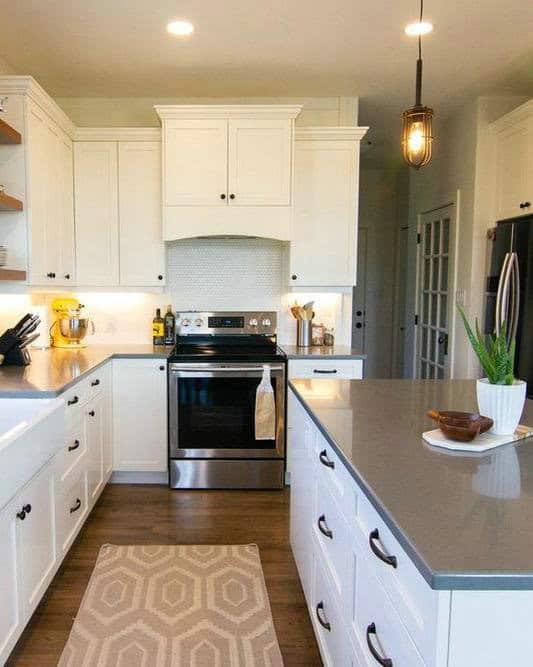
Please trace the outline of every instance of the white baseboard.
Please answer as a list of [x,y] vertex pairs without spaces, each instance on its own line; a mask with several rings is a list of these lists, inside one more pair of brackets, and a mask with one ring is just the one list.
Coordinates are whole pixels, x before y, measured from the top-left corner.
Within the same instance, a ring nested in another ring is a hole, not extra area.
[[111,476],[110,483],[115,484],[149,484],[168,485],[168,472],[151,472],[121,471],[114,471]]

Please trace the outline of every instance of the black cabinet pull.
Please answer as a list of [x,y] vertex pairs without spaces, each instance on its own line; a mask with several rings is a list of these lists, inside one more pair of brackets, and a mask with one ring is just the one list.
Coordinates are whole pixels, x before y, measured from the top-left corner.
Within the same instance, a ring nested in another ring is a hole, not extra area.
[[31,504],[26,504],[22,507],[21,511],[16,514],[17,518],[21,520],[25,520],[27,514],[31,513],[32,508]]
[[91,382],[91,386],[98,386],[100,385],[100,381],[99,379],[95,379],[95,380]]
[[221,195],[220,193],[220,198],[221,200],[225,200],[226,198],[226,194],[222,193]]
[[321,533],[330,539],[333,539],[333,533],[327,526],[325,515],[321,515],[318,519],[317,524],[319,529]]
[[378,663],[380,665],[383,667],[393,667],[393,662],[391,659],[383,657],[380,654],[375,648],[371,639],[371,636],[377,636],[376,626],[375,623],[371,623],[367,628],[366,633],[366,638],[368,647],[371,654]]
[[524,208],[524,204],[523,202],[519,204],[519,208],[522,209]]
[[322,618],[322,614],[324,607],[324,605],[323,600],[316,605],[316,615],[319,622],[321,626],[330,632],[331,630],[331,624],[324,619]]
[[235,193],[234,195],[233,193],[229,195],[229,198],[232,200],[234,200],[236,196],[235,197]]
[[162,371],[166,370],[165,369],[165,367],[166,366],[163,365],[159,366],[159,370]]
[[56,274],[54,272],[50,272],[46,274],[46,277],[54,279],[56,278]]
[[68,451],[71,452],[77,450],[80,446],[80,442],[79,440],[75,440],[73,444],[73,445],[68,446]]
[[163,275],[161,274],[158,275],[158,280],[161,281],[163,280]]
[[374,529],[369,535],[369,545],[373,553],[381,560],[394,568],[397,568],[397,557],[388,555],[381,550],[375,543],[376,540],[379,540],[379,533],[378,529]]
[[94,417],[96,413],[94,412],[96,411],[92,410],[88,412],[89,416]]
[[72,399],[67,402],[67,405],[70,406],[78,403],[79,402],[79,398],[78,396],[74,396]]
[[327,457],[327,452],[328,451],[324,450],[319,454],[319,459],[324,466],[334,469],[335,465],[336,464]]
[[71,514],[77,511],[81,508],[81,499],[77,498],[76,501],[75,505],[72,507],[71,507],[69,511]]
[[64,278],[67,280],[70,280],[71,277],[69,273],[65,273],[67,274],[64,274]]
[[524,203],[524,208],[529,208],[531,205],[532,204],[528,201],[527,201],[525,202]]
[[326,370],[320,369],[313,369],[313,373],[318,374],[335,374],[338,372],[337,369]]
[[291,279],[294,280],[292,281],[297,280],[297,276],[296,274],[292,274]]

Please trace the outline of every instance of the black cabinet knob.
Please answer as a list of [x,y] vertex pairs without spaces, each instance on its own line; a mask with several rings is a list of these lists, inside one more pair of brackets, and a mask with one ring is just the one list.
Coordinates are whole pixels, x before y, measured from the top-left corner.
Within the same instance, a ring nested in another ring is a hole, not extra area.
[[233,200],[235,199],[235,194],[230,194],[229,197],[232,201]]
[[161,274],[158,275],[158,280],[162,281],[163,279],[163,275]]
[[220,193],[220,199],[224,200],[225,198],[226,200],[226,194],[222,193],[221,195]]
[[165,369],[165,367],[166,366],[163,365],[159,366],[159,370],[162,371],[166,370]]
[[69,273],[66,273],[64,276],[64,277],[66,280],[70,280],[71,277]]
[[527,201],[525,202],[524,203],[524,208],[529,208],[531,205],[531,203]]
[[358,329],[362,328],[362,323],[358,322],[357,322],[355,326]]
[[293,280],[297,280],[297,276],[296,274],[292,274],[291,279]]
[[363,313],[361,312],[363,311],[360,310],[356,311],[356,315],[359,317],[361,317]]
[[89,416],[93,417],[95,416],[95,412],[96,411],[92,410],[88,412]]

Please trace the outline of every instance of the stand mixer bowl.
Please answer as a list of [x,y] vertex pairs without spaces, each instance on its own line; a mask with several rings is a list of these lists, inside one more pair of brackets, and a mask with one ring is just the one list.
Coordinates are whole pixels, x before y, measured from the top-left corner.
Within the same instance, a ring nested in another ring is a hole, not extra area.
[[57,320],[61,336],[74,342],[78,342],[84,339],[88,332],[89,328],[93,328],[93,334],[94,332],[94,326],[92,322],[89,318],[71,317],[61,317]]

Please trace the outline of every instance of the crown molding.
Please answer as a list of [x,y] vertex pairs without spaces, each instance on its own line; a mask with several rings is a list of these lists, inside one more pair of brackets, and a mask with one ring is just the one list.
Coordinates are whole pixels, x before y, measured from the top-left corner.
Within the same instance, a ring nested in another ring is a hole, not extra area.
[[529,117],[533,116],[533,99],[522,104],[490,124],[490,128],[494,131],[497,132],[502,129],[510,127],[519,122]]
[[69,137],[73,137],[75,130],[75,126],[67,115],[34,78],[30,76],[0,76],[0,94],[8,96],[12,94],[26,95],[44,111]]
[[223,119],[227,118],[254,119],[295,119],[300,113],[303,107],[302,105],[155,105],[154,108],[159,116],[163,121],[174,119],[199,119],[203,118],[207,119],[212,118]]
[[161,129],[158,127],[110,127],[76,127],[74,132],[73,141],[161,141]]
[[317,126],[313,127],[297,127],[295,130],[295,140],[331,141],[360,141],[365,135],[369,128],[364,126],[326,127]]

